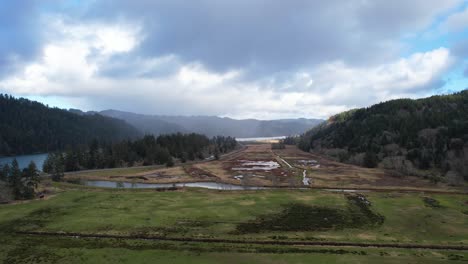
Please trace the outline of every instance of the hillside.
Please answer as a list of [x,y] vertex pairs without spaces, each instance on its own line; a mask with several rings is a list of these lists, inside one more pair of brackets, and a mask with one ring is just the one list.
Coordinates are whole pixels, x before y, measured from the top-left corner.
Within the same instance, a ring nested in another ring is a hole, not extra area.
[[341,161],[369,167],[381,167],[395,171],[400,175],[417,175],[429,177],[435,180],[444,180],[455,184],[468,179],[468,89],[458,93],[415,100],[407,99],[399,99],[377,104],[367,108],[357,109],[341,113],[332,117],[325,123],[309,131],[302,136],[298,147],[304,150],[320,152],[336,158]]
[[100,111],[100,114],[124,120],[130,124],[140,129],[140,132],[158,135],[161,134],[179,132],[192,132],[206,135],[210,137],[219,135],[237,137],[260,137],[279,136],[300,134],[323,121],[319,119],[293,119],[271,120],[263,120],[249,119],[239,120],[228,118],[224,118],[213,116],[172,116],[150,115],[145,115],[113,110]]
[[159,119],[153,117],[149,115],[142,115],[133,113],[114,110],[107,110],[99,112],[100,114],[106,116],[120,119],[125,121],[137,128],[144,134],[153,134],[157,135],[164,134],[169,134],[179,132],[183,133],[188,131],[184,128],[176,124]]
[[88,143],[94,139],[112,141],[135,137],[141,134],[137,130],[123,121],[97,114],[87,115],[78,115],[62,109],[48,107],[40,103],[21,98],[15,98],[11,96],[0,94],[0,156],[9,155],[27,154],[52,151],[75,145]]

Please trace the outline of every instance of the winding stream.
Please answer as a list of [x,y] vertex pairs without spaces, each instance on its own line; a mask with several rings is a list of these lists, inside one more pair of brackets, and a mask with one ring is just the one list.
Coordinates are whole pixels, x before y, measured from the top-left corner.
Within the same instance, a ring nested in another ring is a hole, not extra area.
[[[212,182],[200,182],[178,183],[160,183],[162,184],[148,183],[125,182],[113,181],[87,180],[81,180],[78,184],[89,186],[109,188],[120,188],[151,189],[165,189],[177,187],[179,188],[188,187],[201,188],[217,190],[257,190],[280,189],[292,189],[305,190],[310,189],[305,187],[285,187],[287,188],[273,187],[249,186],[244,186],[231,184]],[[335,192],[369,192],[370,190],[342,189],[324,188],[320,190]],[[78,182],[72,182],[76,184]]]

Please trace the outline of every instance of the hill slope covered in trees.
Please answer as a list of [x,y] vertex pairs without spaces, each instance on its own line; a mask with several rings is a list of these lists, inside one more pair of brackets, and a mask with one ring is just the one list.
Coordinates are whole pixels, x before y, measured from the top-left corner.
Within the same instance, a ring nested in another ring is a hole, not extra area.
[[94,139],[102,141],[114,141],[129,138],[133,138],[141,134],[133,127],[121,120],[116,119],[96,114],[83,116],[72,113],[68,111],[56,108],[50,108],[40,103],[21,98],[15,98],[11,96],[0,94],[0,156],[26,154],[62,150],[66,147],[81,144],[87,144]]
[[468,89],[451,95],[433,96],[428,98],[415,100],[407,99],[399,99],[377,104],[367,108],[357,109],[341,113],[332,117],[325,123],[309,131],[302,136],[299,143],[300,148],[307,151],[311,150],[332,156],[342,161],[369,167],[374,167],[378,166],[398,172],[402,175],[417,175],[433,177],[451,182],[460,182],[463,178],[468,181]]

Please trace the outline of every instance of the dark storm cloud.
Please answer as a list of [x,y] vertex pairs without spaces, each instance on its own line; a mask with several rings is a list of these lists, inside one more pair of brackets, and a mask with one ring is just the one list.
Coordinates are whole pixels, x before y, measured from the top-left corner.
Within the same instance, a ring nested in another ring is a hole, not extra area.
[[41,41],[38,24],[39,16],[38,10],[35,1],[0,1],[0,77],[14,70],[22,62],[30,59],[36,55],[40,48]]
[[125,18],[132,21],[142,21],[145,39],[137,51],[140,56],[158,56],[176,53],[183,61],[200,61],[211,70],[222,71],[235,68],[262,69],[258,74],[311,66],[325,61],[340,60],[353,64],[365,64],[384,61],[398,55],[399,39],[402,29],[409,30],[420,29],[428,24],[433,15],[452,5],[454,1],[304,1],[297,0],[292,2],[259,0],[219,1],[202,0],[198,1],[112,1],[98,1],[89,11],[87,18],[114,20]]

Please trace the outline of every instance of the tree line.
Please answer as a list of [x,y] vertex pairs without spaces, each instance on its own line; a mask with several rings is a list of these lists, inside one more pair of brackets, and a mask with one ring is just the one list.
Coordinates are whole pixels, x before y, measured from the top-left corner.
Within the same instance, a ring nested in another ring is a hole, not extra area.
[[[219,136],[210,139],[203,135],[193,133],[189,134],[178,134],[163,135],[156,137],[149,135],[137,140],[124,140],[114,143],[106,141],[93,140],[90,144],[68,148],[63,152],[54,152],[49,154],[43,165],[43,171],[50,174],[52,181],[59,181],[64,177],[64,172],[81,170],[123,167],[130,167],[136,165],[143,165],[164,164],[168,166],[174,166],[174,158],[183,163],[189,161],[208,158],[219,159],[221,154],[228,152],[236,148],[237,144],[235,138]],[[25,169],[21,170],[15,158],[11,163],[0,166],[0,189],[1,193],[11,192],[14,199],[31,199],[35,197],[37,188],[40,181],[39,172],[33,160]],[[7,190],[2,188],[6,186]]]
[[35,191],[37,188],[40,181],[39,174],[36,164],[32,161],[28,166],[22,170],[19,168],[19,164],[15,158],[10,164],[6,164],[0,167],[0,182],[4,182],[11,190],[15,199],[31,199],[35,197]]
[[59,180],[65,171],[75,171],[89,169],[97,169],[123,167],[131,167],[137,165],[165,165],[169,167],[174,165],[175,160],[182,162],[197,160],[208,158],[219,159],[220,155],[234,149],[238,145],[234,137],[228,137],[218,136],[211,139],[203,135],[192,133],[188,134],[176,133],[177,134],[161,135],[157,137],[151,135],[147,135],[140,139],[134,140],[124,140],[114,143],[110,143],[106,141],[93,140],[90,144],[68,148],[63,152],[57,152],[49,154],[43,166],[43,171],[51,174],[53,178]]

